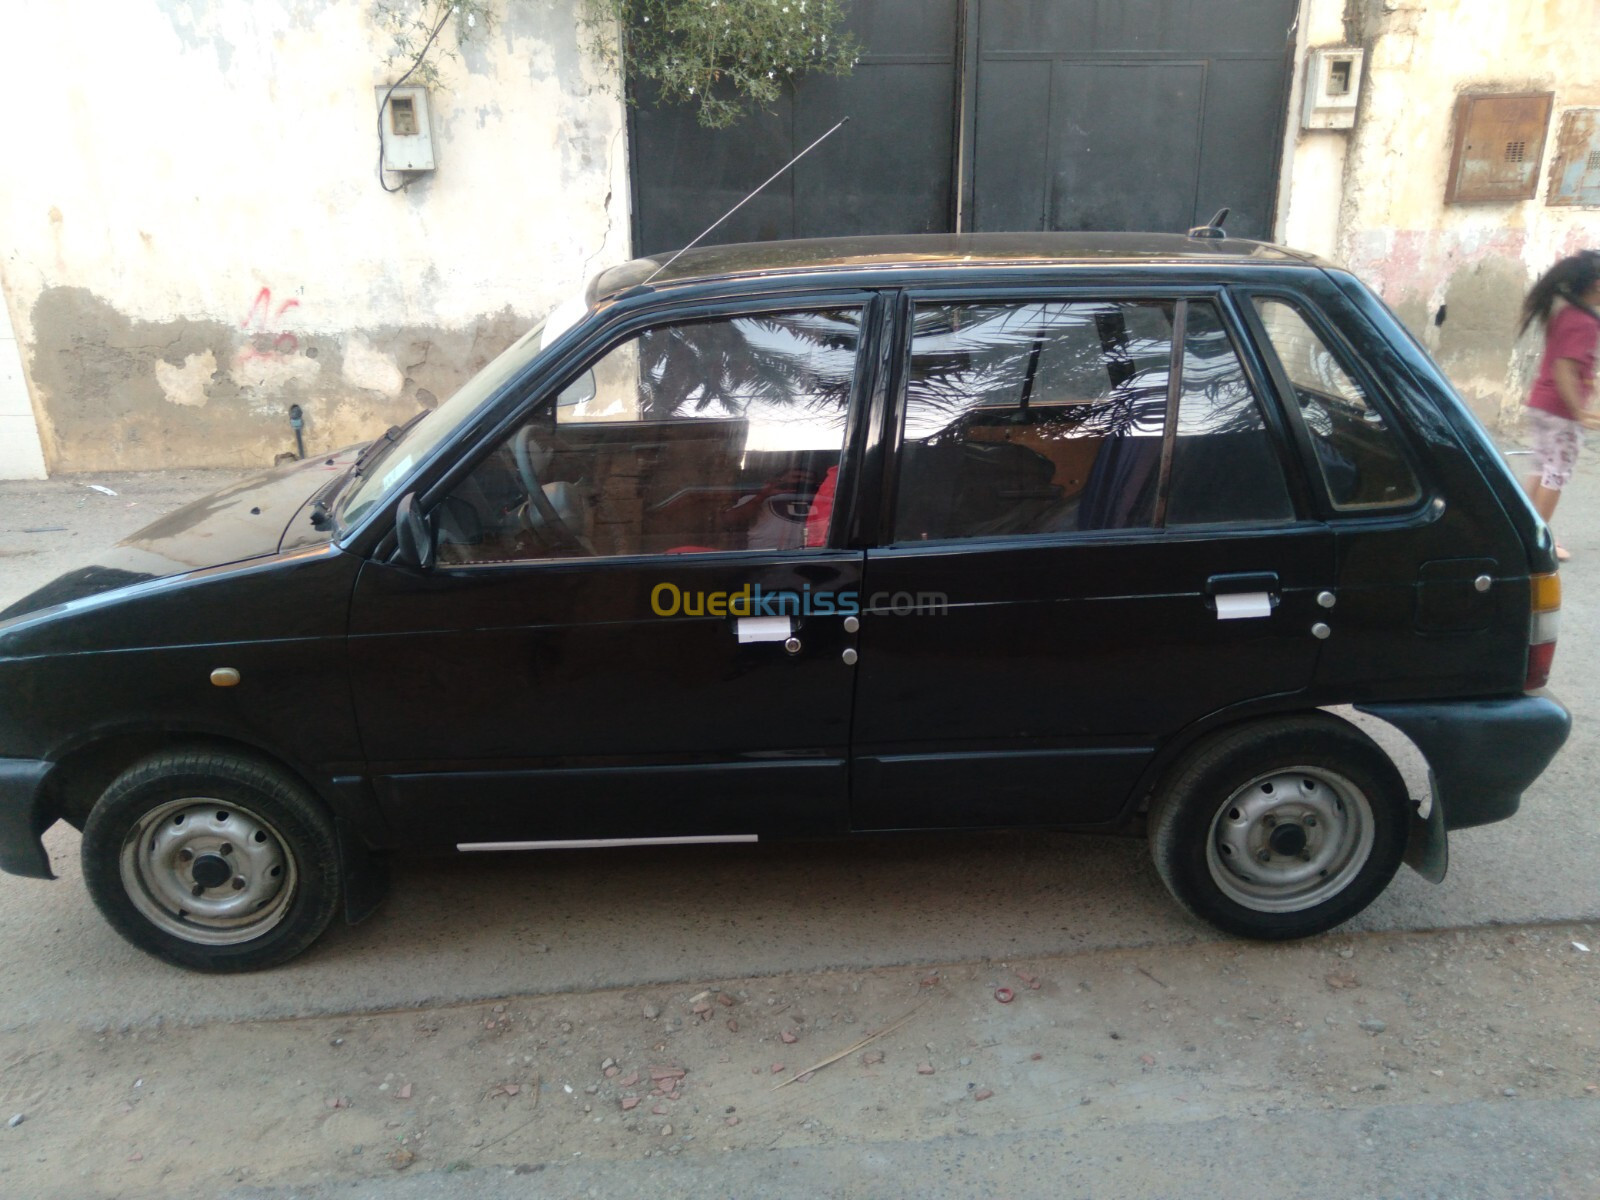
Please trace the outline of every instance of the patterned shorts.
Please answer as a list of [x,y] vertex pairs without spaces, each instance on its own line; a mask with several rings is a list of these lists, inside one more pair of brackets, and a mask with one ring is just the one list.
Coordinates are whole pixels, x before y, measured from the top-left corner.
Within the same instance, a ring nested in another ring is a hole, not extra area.
[[1540,483],[1547,489],[1560,490],[1571,480],[1583,442],[1583,427],[1576,421],[1561,417],[1544,410],[1530,407],[1526,411],[1529,429],[1540,463]]

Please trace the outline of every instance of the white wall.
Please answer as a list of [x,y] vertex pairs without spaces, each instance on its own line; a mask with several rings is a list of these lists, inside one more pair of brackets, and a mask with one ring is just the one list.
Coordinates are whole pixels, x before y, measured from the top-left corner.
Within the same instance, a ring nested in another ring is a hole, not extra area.
[[431,99],[438,170],[397,195],[383,192],[376,181],[376,85],[398,78],[366,0],[25,0],[8,11],[6,71],[0,81],[8,123],[8,168],[0,178],[0,246],[6,247],[5,280],[52,470],[265,463],[291,445],[286,406],[302,404],[312,451],[356,440],[440,398],[594,271],[627,257],[625,118],[617,80],[584,51],[573,0],[511,0],[498,27],[464,45]]
[[17,344],[7,308],[0,295],[0,479],[40,479],[46,476],[45,462]]

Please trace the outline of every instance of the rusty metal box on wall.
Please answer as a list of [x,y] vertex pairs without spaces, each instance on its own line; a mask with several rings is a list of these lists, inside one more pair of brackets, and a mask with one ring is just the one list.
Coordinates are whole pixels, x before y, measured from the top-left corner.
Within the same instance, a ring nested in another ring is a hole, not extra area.
[[1454,144],[1445,199],[1447,203],[1503,202],[1534,198],[1553,100],[1553,92],[1505,94],[1467,94],[1457,97]]
[[1551,164],[1546,203],[1551,206],[1600,206],[1600,108],[1567,109],[1562,115]]

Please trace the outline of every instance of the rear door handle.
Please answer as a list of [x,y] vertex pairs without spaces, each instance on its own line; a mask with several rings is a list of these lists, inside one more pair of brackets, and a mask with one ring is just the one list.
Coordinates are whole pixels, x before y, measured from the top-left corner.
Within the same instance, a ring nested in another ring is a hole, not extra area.
[[1206,586],[1207,602],[1216,614],[1218,620],[1256,619],[1269,617],[1279,602],[1279,577],[1274,571],[1214,575],[1208,578]]

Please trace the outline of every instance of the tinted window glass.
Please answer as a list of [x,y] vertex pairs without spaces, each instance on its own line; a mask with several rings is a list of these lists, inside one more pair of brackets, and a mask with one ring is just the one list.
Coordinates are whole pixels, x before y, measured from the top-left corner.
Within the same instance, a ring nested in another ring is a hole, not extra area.
[[1260,297],[1255,302],[1268,338],[1293,388],[1296,403],[1290,407],[1298,413],[1311,438],[1321,472],[1334,507],[1349,509],[1403,505],[1413,502],[1421,495],[1418,483],[1402,455],[1398,441],[1381,414],[1297,308],[1285,301]]
[[1170,369],[1173,304],[1028,301],[999,304],[918,305],[908,374],[894,534],[898,542],[1149,526],[1154,516]]
[[1214,305],[1193,301],[1187,305],[1179,407],[1166,521],[1167,525],[1286,521],[1294,516],[1281,465],[1259,403]]
[[461,563],[537,558],[798,549],[826,544],[859,342],[859,310],[794,312],[677,324],[650,329],[611,349],[543,405],[436,510],[441,561]]

